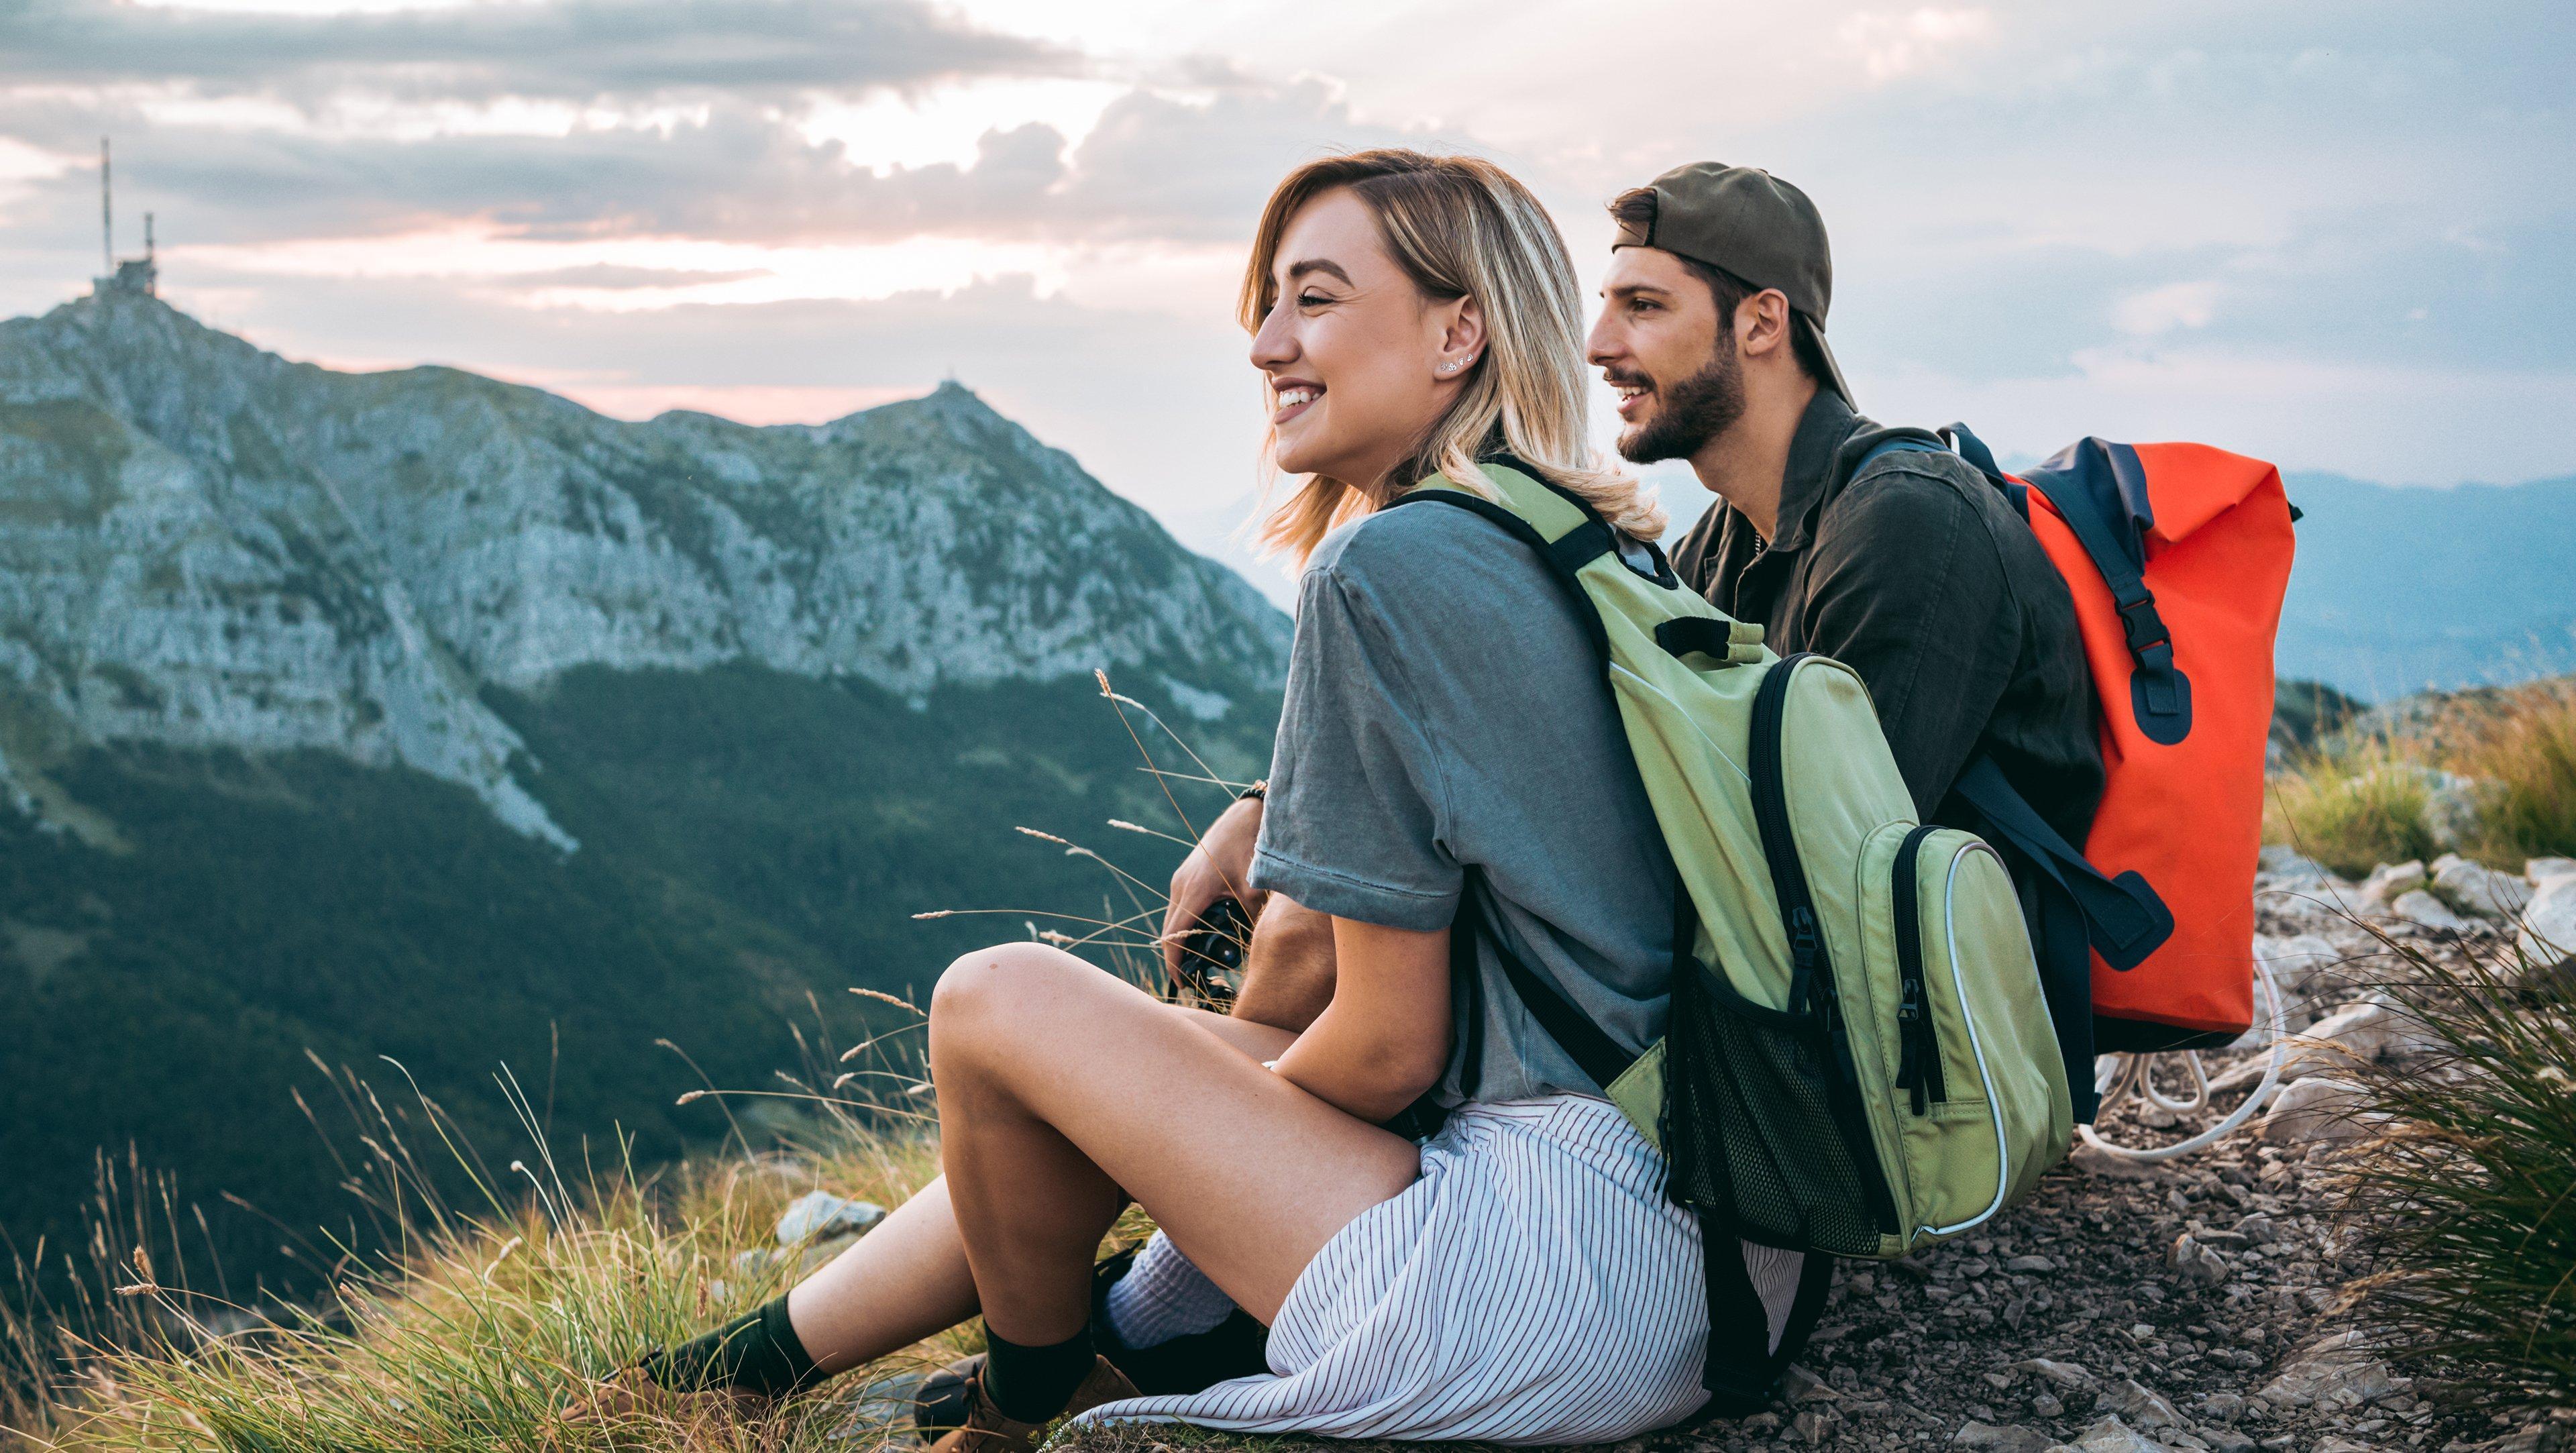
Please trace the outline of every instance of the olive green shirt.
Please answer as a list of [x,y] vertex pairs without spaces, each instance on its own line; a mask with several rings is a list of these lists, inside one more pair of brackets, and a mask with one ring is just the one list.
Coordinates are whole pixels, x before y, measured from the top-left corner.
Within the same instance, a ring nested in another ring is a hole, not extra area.
[[1851,666],[1867,685],[1899,768],[1925,820],[1972,827],[1974,816],[1947,798],[1963,767],[1987,753],[2031,806],[2080,849],[2104,784],[2092,688],[2069,591],[2030,529],[1998,488],[1955,454],[1892,449],[1845,480],[1842,476],[1889,432],[1820,389],[1793,436],[1774,538],[1766,547],[1743,514],[1717,500],[1671,552],[1675,569],[1721,611],[1765,628],[1766,643],[1779,652],[1815,651]]

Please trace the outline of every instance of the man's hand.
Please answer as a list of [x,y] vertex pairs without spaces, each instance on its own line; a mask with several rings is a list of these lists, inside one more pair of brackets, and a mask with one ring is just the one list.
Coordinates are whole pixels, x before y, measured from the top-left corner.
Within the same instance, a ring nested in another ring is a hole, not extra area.
[[1180,973],[1186,937],[1198,927],[1201,916],[1221,898],[1233,897],[1241,904],[1247,917],[1258,919],[1265,896],[1250,888],[1249,877],[1263,806],[1261,798],[1236,800],[1208,829],[1172,877],[1161,940],[1167,971],[1176,976]]

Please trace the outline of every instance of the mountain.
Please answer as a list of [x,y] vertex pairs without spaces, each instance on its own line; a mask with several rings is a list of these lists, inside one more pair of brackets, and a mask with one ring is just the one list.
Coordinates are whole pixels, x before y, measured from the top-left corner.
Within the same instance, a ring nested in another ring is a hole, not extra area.
[[2276,654],[2281,675],[2321,680],[2368,700],[2385,700],[2428,687],[2450,688],[2515,681],[2576,670],[2576,477],[2505,486],[2463,485],[2453,488],[2394,488],[2326,473],[2285,474],[2289,497],[2305,511]]
[[[1047,910],[1102,917],[1134,906],[1099,864],[1010,831],[1022,825],[1094,841],[1109,817],[1180,828],[1129,724],[1162,767],[1198,774],[1165,735],[1099,697],[1095,669],[1179,730],[1219,776],[1252,778],[1266,762],[1291,627],[1275,606],[957,385],[820,426],[753,428],[694,413],[620,423],[543,392],[438,367],[352,375],[280,359],[145,297],[110,292],[0,326],[0,986],[0,1232],[64,1244],[101,1145],[167,1169],[213,1215],[228,1191],[296,1229],[347,1215],[295,1098],[329,1103],[313,1061],[354,1064],[401,1088],[386,1055],[490,1149],[518,1151],[491,1077],[506,1063],[566,1143],[624,1133],[648,1161],[724,1132],[720,1106],[672,1104],[698,1081],[667,1038],[720,1086],[760,1088],[796,1056],[786,1021],[849,1041],[865,1021],[847,986],[918,993],[948,959]],[[242,1274],[282,1270],[277,1233],[246,1215],[217,1218],[216,1243]],[[1179,849],[1125,836],[1117,861],[1156,883]],[[1223,805],[1223,788],[1173,782],[1197,822]],[[913,919],[944,908],[1030,910],[1001,918]]]

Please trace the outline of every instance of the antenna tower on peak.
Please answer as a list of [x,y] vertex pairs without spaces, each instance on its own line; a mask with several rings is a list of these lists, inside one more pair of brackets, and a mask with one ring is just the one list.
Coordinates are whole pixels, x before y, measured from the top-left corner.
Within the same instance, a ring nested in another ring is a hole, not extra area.
[[146,212],[146,250],[143,257],[119,262],[114,258],[111,173],[109,138],[101,137],[102,253],[106,271],[94,280],[94,296],[115,293],[157,297],[157,264],[153,234],[153,214]]

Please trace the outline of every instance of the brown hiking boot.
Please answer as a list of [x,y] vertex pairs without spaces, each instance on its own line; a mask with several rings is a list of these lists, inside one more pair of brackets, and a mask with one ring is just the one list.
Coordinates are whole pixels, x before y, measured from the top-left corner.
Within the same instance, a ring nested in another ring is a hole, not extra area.
[[653,1381],[640,1367],[629,1366],[592,1385],[562,1408],[544,1443],[551,1449],[588,1440],[573,1430],[588,1432],[607,1426],[651,1421],[675,1430],[712,1436],[757,1420],[776,1406],[776,1400],[752,1392],[722,1388],[699,1391],[675,1391]]
[[[965,1420],[930,1445],[930,1453],[1035,1453],[1040,1433],[1054,1417],[1038,1423],[1022,1423],[1009,1418],[991,1402],[984,1390],[983,1368],[978,1367],[968,1380]],[[1071,1416],[1108,1403],[1140,1396],[1132,1382],[1104,1358],[1096,1358],[1094,1366],[1057,1417]]]

